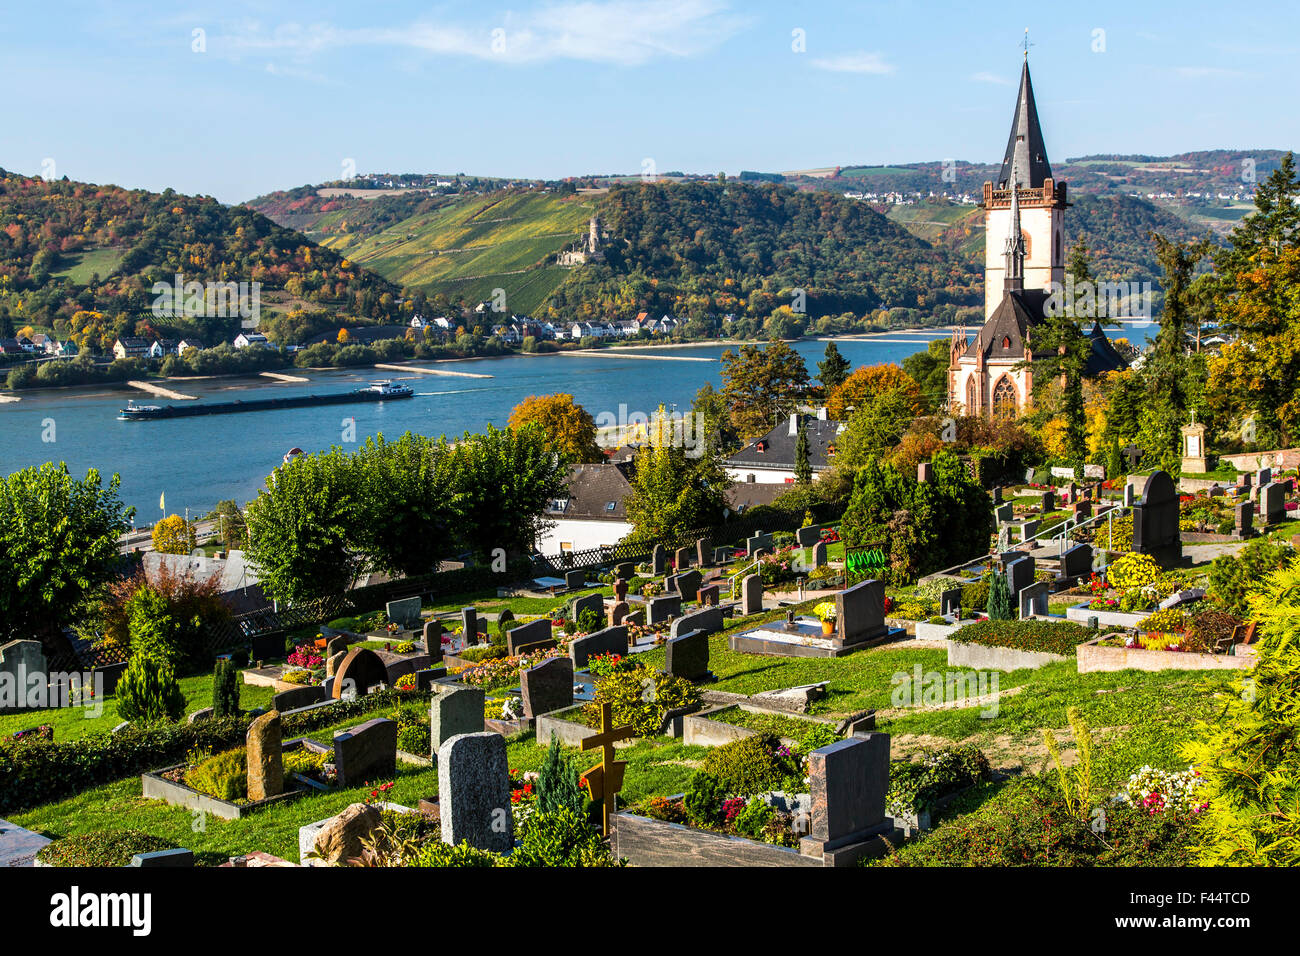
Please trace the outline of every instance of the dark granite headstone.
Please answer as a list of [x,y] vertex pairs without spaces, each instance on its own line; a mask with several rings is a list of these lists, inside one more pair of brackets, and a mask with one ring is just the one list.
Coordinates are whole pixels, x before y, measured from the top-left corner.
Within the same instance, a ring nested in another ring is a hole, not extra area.
[[1143,492],[1142,500],[1133,506],[1134,519],[1132,551],[1150,555],[1167,571],[1181,564],[1182,551],[1179,521],[1179,498],[1172,479],[1165,471],[1157,471],[1148,477]]
[[333,740],[334,757],[340,788],[349,788],[395,775],[398,725],[396,721],[384,718],[367,721],[346,731],[335,733]]
[[317,685],[296,688],[275,694],[272,698],[272,708],[282,713],[321,702],[326,699],[326,693],[324,687]]
[[1035,572],[1035,559],[1031,556],[1025,556],[1008,563],[1006,572],[1011,601],[1015,601],[1018,594],[1023,588],[1033,583]]
[[1028,585],[1020,590],[1018,597],[1020,618],[1026,619],[1036,615],[1048,615],[1049,599],[1049,587],[1047,583],[1039,581]]
[[709,670],[709,641],[707,632],[691,630],[670,638],[666,645],[665,671],[672,676],[694,681],[708,680],[713,676]]
[[812,556],[811,563],[814,568],[823,567],[827,564],[828,559],[827,550],[827,545],[819,540],[812,547]]
[[568,590],[579,590],[585,587],[586,581],[586,573],[585,569],[569,570],[565,574],[565,585]]
[[687,547],[677,548],[674,554],[674,568],[679,573],[685,570],[690,564],[691,555],[690,554],[691,549]]
[[442,623],[437,620],[430,620],[423,625],[423,640],[426,652],[434,663],[442,660],[443,652],[442,638],[443,630]]
[[1271,526],[1285,520],[1285,485],[1277,482],[1269,482],[1260,489],[1259,496],[1265,526]]
[[707,567],[711,564],[713,555],[712,543],[710,538],[705,537],[697,540],[696,545],[696,564],[702,568]]
[[589,611],[595,614],[597,620],[603,622],[605,618],[604,598],[598,591],[578,598],[573,602],[573,620],[581,624],[584,611]]
[[1012,503],[1008,502],[996,507],[994,511],[995,520],[1000,524],[1008,523],[1014,519],[1014,507]]
[[444,742],[457,735],[482,732],[484,724],[485,692],[480,688],[467,686],[459,687],[441,687],[439,693],[430,699],[431,753],[436,755]]
[[509,768],[505,739],[496,733],[470,733],[457,735],[444,742],[438,750],[439,808],[443,843],[454,846],[466,843],[476,848],[501,853],[509,851],[514,844],[510,793]]
[[720,601],[720,586],[716,583],[701,587],[698,592],[700,605],[707,607],[715,607],[719,605]]
[[1062,577],[1068,580],[1087,579],[1091,575],[1094,556],[1092,547],[1084,542],[1073,546],[1066,550],[1060,562]]
[[664,548],[661,545],[657,544],[653,546],[651,554],[651,576],[657,577],[665,574],[667,569],[667,560]]
[[521,647],[528,645],[533,645],[553,638],[553,629],[550,619],[544,617],[534,621],[519,625],[507,631],[507,653],[511,656],[521,653]]
[[387,669],[381,658],[373,651],[363,648],[355,647],[348,651],[341,662],[336,666],[331,694],[334,699],[341,699],[346,692],[353,692],[357,697],[366,694],[372,687],[387,682]]
[[478,619],[476,609],[470,605],[461,609],[462,638],[464,646],[470,646],[477,642],[476,637],[478,630]]
[[992,500],[994,505],[1000,505],[1003,501],[1003,491],[1001,486],[996,486],[991,491]]
[[681,595],[676,593],[667,593],[647,600],[648,624],[652,625],[666,622],[669,618],[681,615]]
[[524,716],[531,719],[540,715],[572,706],[574,698],[574,662],[566,657],[555,657],[523,670],[520,675]]
[[751,557],[755,556],[759,551],[770,552],[773,546],[773,536],[769,533],[757,533],[747,539],[746,546],[746,550]]
[[723,615],[720,607],[712,607],[692,611],[674,619],[670,627],[670,637],[676,637],[691,631],[700,631],[707,635],[721,630],[723,626]]
[[877,580],[866,580],[838,593],[836,597],[837,617],[834,639],[838,645],[847,646],[884,635],[887,630],[884,620],[884,582]]
[[679,594],[684,602],[696,600],[701,579],[700,573],[692,568],[668,577],[666,590]]
[[1233,536],[1240,538],[1249,538],[1253,533],[1253,524],[1254,504],[1248,500],[1234,506],[1234,527]]
[[801,547],[811,547],[820,541],[821,535],[821,530],[819,526],[815,525],[801,527],[795,532],[796,542]]
[[961,607],[962,588],[956,587],[940,591],[940,614],[945,617],[951,617],[955,619],[960,619]]
[[615,565],[613,569],[613,573],[616,578],[629,579],[635,576],[635,562],[621,562]]
[[389,620],[397,624],[404,629],[411,629],[419,626],[421,615],[421,599],[417,596],[386,602],[386,614]]
[[808,768],[812,813],[810,832],[801,842],[801,853],[817,855],[870,838],[885,824],[886,796],[889,785],[889,734],[867,733],[820,748],[809,755]]
[[575,639],[569,644],[569,655],[575,669],[586,669],[591,657],[611,653],[626,657],[628,650],[628,627],[623,624],[609,627]]
[[1047,513],[1055,510],[1056,506],[1055,493],[1049,490],[1042,493],[1040,497],[1040,513]]

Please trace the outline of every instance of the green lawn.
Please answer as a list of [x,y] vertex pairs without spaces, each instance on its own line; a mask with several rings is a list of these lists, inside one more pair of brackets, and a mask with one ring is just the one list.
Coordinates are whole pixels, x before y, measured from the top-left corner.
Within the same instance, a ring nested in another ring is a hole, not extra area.
[[[106,695],[100,714],[81,707],[48,709],[0,715],[0,736],[7,736],[24,729],[46,724],[53,726],[55,742],[63,742],[78,739],[96,732],[107,732],[123,720],[118,716],[116,696]],[[186,700],[186,715],[212,705],[212,678],[210,673],[182,678],[179,683]],[[269,705],[274,692],[272,688],[244,684],[240,681],[240,705],[246,710]]]

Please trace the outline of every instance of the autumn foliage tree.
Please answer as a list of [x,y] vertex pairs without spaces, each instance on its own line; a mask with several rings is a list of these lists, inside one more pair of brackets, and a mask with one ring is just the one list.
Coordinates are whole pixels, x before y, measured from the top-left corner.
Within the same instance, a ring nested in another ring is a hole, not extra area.
[[913,414],[921,414],[925,409],[925,403],[919,384],[898,365],[893,363],[883,363],[875,365],[860,367],[852,373],[839,385],[831,391],[827,401],[828,413],[832,419],[845,420],[849,408],[865,408],[874,398],[889,392],[898,392],[904,397]]
[[190,554],[197,546],[197,538],[194,526],[178,514],[172,514],[156,522],[152,532],[152,539],[154,550],[160,553],[171,554]]
[[596,441],[596,427],[592,415],[575,402],[572,394],[561,393],[545,396],[528,396],[513,408],[509,420],[510,428],[521,428],[530,424],[538,426],[552,449],[568,464],[592,463],[604,461],[604,455]]
[[738,354],[728,350],[721,355],[723,392],[733,427],[742,439],[747,441],[766,433],[785,415],[794,409],[809,380],[808,372],[801,356],[784,342],[775,339],[764,348],[748,345],[740,347]]

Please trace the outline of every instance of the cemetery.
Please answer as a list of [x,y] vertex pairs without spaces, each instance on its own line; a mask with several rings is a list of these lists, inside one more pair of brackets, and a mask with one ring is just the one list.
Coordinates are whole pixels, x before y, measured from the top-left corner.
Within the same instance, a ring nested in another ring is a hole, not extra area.
[[[1105,734],[1105,748],[1087,748],[1097,787],[1118,795],[1144,766],[1176,774],[1216,700],[1257,658],[1256,610],[1247,598],[1253,583],[1293,558],[1288,515],[1233,539],[1235,552],[1189,561],[1190,525],[1219,528],[1242,513],[1233,490],[1182,495],[1157,476],[1125,487],[1008,487],[998,490],[1003,525],[987,553],[929,574],[897,574],[889,554],[875,543],[855,544],[837,524],[753,535],[736,544],[652,549],[649,558],[474,590],[387,601],[381,609],[284,629],[275,648],[266,641],[178,679],[179,703],[161,723],[125,720],[112,692],[94,717],[51,707],[0,714],[0,807],[6,820],[49,842],[35,858],[85,860],[93,833],[113,860],[178,848],[195,865],[600,865],[821,866],[970,863],[956,823],[1022,811],[1032,798],[1052,806],[1086,735]],[[1190,859],[1191,823],[1171,828],[1155,859]],[[541,825],[574,832],[568,859],[546,858]],[[42,664],[24,650],[0,647],[0,674]],[[965,701],[931,693],[945,683],[979,689]],[[1179,677],[1187,668],[1205,671],[1196,685]]]

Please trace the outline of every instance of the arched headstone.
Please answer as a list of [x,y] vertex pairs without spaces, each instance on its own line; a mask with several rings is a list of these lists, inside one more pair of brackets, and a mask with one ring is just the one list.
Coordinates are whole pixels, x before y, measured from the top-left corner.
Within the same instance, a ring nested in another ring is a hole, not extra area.
[[331,695],[333,699],[341,699],[346,688],[353,687],[358,696],[366,693],[369,688],[387,681],[387,670],[381,658],[373,651],[363,648],[353,647],[336,667]]

